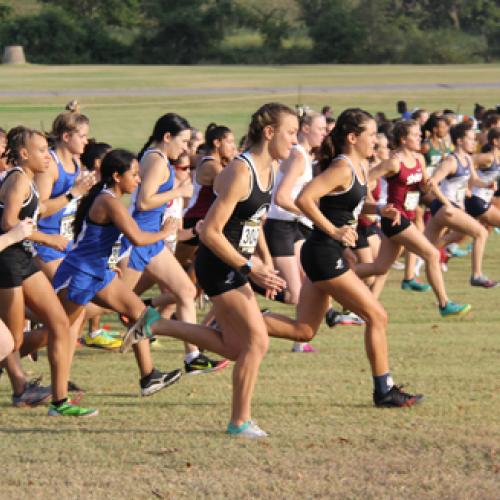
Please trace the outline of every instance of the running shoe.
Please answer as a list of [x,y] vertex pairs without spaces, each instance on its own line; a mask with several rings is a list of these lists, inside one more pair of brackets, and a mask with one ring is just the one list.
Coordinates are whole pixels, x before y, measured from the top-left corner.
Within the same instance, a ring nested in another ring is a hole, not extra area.
[[471,304],[458,304],[451,301],[448,301],[444,307],[439,306],[439,310],[442,317],[461,316],[466,315],[471,309]]
[[425,292],[431,290],[431,286],[427,284],[424,284],[414,278],[413,279],[407,280],[406,279],[401,282],[401,288],[404,290],[421,292]]
[[295,342],[292,348],[292,352],[295,353],[314,353],[318,351],[308,343]]
[[94,417],[98,415],[98,410],[96,409],[84,408],[71,402],[66,402],[59,406],[50,405],[48,411],[48,416],[63,416],[82,417],[86,418],[90,417]]
[[399,270],[403,270],[405,267],[404,263],[401,262],[396,260],[391,266],[392,269]]
[[264,431],[252,420],[248,420],[241,425],[240,426],[236,426],[230,422],[228,425],[226,433],[233,437],[245,438],[250,439],[256,439],[268,437],[268,434]]
[[201,353],[194,359],[190,363],[184,362],[185,368],[186,373],[190,375],[198,374],[215,372],[220,370],[226,367],[230,364],[230,361],[226,359],[218,360],[212,360],[202,353]]
[[163,389],[164,388],[169,386],[178,381],[182,373],[180,369],[178,369],[168,372],[162,372],[153,368],[153,373],[148,377],[146,381],[140,379],[141,396],[150,396]]
[[419,394],[413,395],[402,391],[403,386],[394,385],[387,393],[381,394],[373,393],[373,398],[375,406],[383,408],[395,408],[410,407],[422,401],[423,395]]
[[457,244],[451,244],[446,247],[447,256],[451,258],[456,257],[464,257],[468,255],[469,251],[465,249],[460,248]]
[[127,352],[135,344],[147,338],[151,338],[153,335],[150,328],[152,324],[161,318],[160,314],[155,308],[147,307],[139,319],[126,333],[124,337],[120,352]]
[[91,333],[87,333],[84,338],[83,341],[86,346],[91,347],[105,349],[117,349],[121,347],[122,343],[121,337],[114,335],[110,335],[112,333],[102,328]]
[[365,324],[365,321],[353,312],[347,312],[347,313],[339,315],[338,322],[338,324],[343,325],[347,325],[360,326]]
[[325,323],[331,328],[335,327],[339,322],[341,314],[337,311],[332,308],[329,308],[325,315]]
[[493,288],[497,286],[498,286],[498,282],[489,279],[485,276],[480,276],[476,277],[472,276],[470,279],[470,282],[471,286],[475,286],[487,288]]
[[51,398],[51,386],[40,386],[40,379],[34,379],[26,383],[24,392],[20,396],[12,395],[12,403],[14,407],[32,407],[45,402]]

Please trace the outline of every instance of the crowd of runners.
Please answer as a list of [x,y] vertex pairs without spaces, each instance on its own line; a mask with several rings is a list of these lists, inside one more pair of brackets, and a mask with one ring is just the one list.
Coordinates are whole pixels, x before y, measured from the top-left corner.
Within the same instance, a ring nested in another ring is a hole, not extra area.
[[[500,225],[500,116],[497,110],[476,106],[473,117],[461,116],[450,110],[408,112],[404,102],[397,103],[401,116],[394,120],[353,107],[334,116],[330,106],[317,113],[304,105],[292,109],[280,103],[266,103],[251,116],[247,134],[238,142],[228,124],[208,124],[204,136],[175,112],[160,116],[138,155],[89,138],[92,124],[73,101],[55,119],[49,134],[22,126],[0,131],[0,368],[11,384],[13,406],[33,406],[47,402],[50,416],[90,417],[99,413],[81,402],[84,391],[69,379],[75,351],[80,345],[135,352],[141,395],[149,396],[179,380],[182,374],[207,373],[223,369],[233,362],[232,408],[227,431],[232,436],[255,438],[268,436],[251,418],[251,401],[260,366],[268,348],[270,336],[291,340],[293,356],[315,353],[313,339],[324,320],[330,328],[340,324],[364,325],[366,351],[373,378],[373,401],[376,407],[409,407],[423,399],[421,394],[409,394],[393,382],[387,352],[387,314],[379,299],[389,272],[395,265],[405,269],[400,288],[410,293],[433,291],[437,305],[436,315],[445,318],[465,316],[473,306],[452,301],[446,294],[447,259],[471,255],[471,275],[463,277],[464,286],[492,288],[498,284],[483,274],[482,263],[488,235]],[[150,349],[161,335],[184,341],[184,370],[157,368]],[[48,387],[26,376],[21,359],[29,355],[33,360],[46,347],[52,380]],[[256,293],[291,306],[287,317],[260,307]],[[125,326],[125,335],[102,326],[101,316],[115,312]],[[197,306],[203,300],[212,306],[197,325]],[[427,283],[417,279],[425,271]]]

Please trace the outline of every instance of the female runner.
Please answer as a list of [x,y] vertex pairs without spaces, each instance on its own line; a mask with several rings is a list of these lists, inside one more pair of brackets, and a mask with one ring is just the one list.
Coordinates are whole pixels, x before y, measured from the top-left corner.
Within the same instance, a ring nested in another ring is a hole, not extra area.
[[452,127],[450,132],[452,141],[455,147],[454,153],[441,162],[430,180],[438,199],[434,200],[431,205],[432,216],[425,229],[425,235],[436,247],[440,242],[440,236],[446,227],[473,237],[472,255],[472,272],[470,280],[470,285],[488,288],[496,287],[496,282],[482,275],[482,261],[488,233],[484,226],[464,211],[464,201],[470,184],[482,188],[491,188],[492,182],[486,183],[480,180],[475,173],[471,156],[475,149],[475,136],[471,123],[465,122]]
[[[75,244],[58,268],[54,277],[53,284],[65,309],[71,324],[81,321],[86,303],[93,301],[104,307],[136,319],[143,313],[144,305],[140,298],[124,283],[116,276],[116,272],[108,267],[108,261],[114,245],[122,232],[136,247],[153,244],[164,239],[168,233],[168,229],[161,225],[155,232],[142,231],[119,199],[125,194],[132,194],[139,184],[138,165],[134,155],[128,151],[116,149],[109,152],[104,158],[101,165],[101,179],[82,200],[76,213],[74,226]],[[160,372],[153,367],[148,341],[133,346],[141,377],[140,381],[141,395],[149,396],[178,380],[181,374],[180,369],[169,372]],[[49,409],[49,414],[56,415],[89,416],[97,414],[97,410],[83,409],[75,407],[66,401],[61,401],[58,405],[54,404]]]
[[[215,305],[217,322],[222,329],[208,335],[205,327],[161,319],[155,309],[149,309],[127,334],[124,340],[125,347],[152,335],[167,335],[193,342],[236,361],[233,377],[233,408],[228,434],[253,438],[267,436],[250,418],[250,402],[260,362],[268,346],[267,334],[297,341],[310,341],[317,332],[332,296],[343,305],[363,317],[366,322],[365,345],[372,369],[374,385],[374,401],[377,406],[408,407],[419,401],[423,396],[407,394],[393,384],[388,365],[386,334],[387,314],[364,284],[348,267],[342,256],[344,245],[354,246],[356,238],[355,224],[366,195],[366,176],[362,164],[372,155],[376,136],[376,124],[368,113],[355,109],[345,110],[332,133],[337,151],[346,155],[334,161],[331,147],[323,160],[324,171],[307,185],[296,200],[297,206],[314,222],[315,230],[302,249],[302,264],[307,275],[297,309],[297,320],[274,314],[261,315],[255,298],[248,284],[247,276],[274,295],[285,283],[270,266],[248,258],[248,250],[253,250],[258,242],[265,248],[258,222],[270,201],[273,174],[272,159],[286,159],[294,142],[298,126],[294,112],[281,104],[266,104],[253,115],[249,131],[250,149],[230,165],[217,180],[215,186],[218,196],[207,216],[201,234],[203,244],[197,269],[199,279],[205,283]],[[398,223],[399,213],[390,207],[382,207],[379,212]],[[365,209],[374,214],[376,206],[371,204]]]
[[[0,254],[0,316],[12,334],[14,341],[14,352],[5,358],[6,366],[13,390],[13,403],[16,407],[37,404],[49,398],[51,391],[53,403],[66,398],[68,388],[69,360],[71,349],[68,333],[69,325],[68,319],[47,278],[38,268],[32,256],[31,247],[26,240],[5,248]],[[25,218],[36,220],[39,209],[39,196],[33,180],[36,173],[46,171],[49,167],[50,158],[47,141],[41,132],[23,127],[16,127],[8,132],[7,162],[13,166],[8,172],[0,189],[0,233],[5,234]],[[48,328],[48,355],[51,371],[51,389],[32,384],[28,384],[20,363],[19,350],[23,341],[23,334],[25,319],[25,304]],[[59,251],[64,250],[69,242],[60,234],[46,234],[35,230],[28,239],[35,242],[49,245]]]
[[[426,185],[427,179],[425,169],[425,161],[420,152],[420,128],[416,122],[410,120],[402,122],[398,122],[394,130],[394,136],[397,147],[395,156],[370,171],[370,179],[376,180],[383,175],[387,180],[388,186],[388,202],[393,205],[401,214],[401,222],[395,226],[388,218],[381,217],[381,227],[384,234],[380,251],[376,260],[370,264],[364,263],[356,265],[356,273],[361,277],[385,274],[400,253],[402,245],[410,252],[423,258],[426,263],[426,271],[428,279],[439,302],[439,311],[443,317],[466,314],[470,309],[470,304],[461,305],[448,300],[439,262],[439,253],[415,226],[412,222],[420,196],[420,188]],[[407,275],[401,284],[403,288],[409,287],[416,288],[420,285],[414,280],[414,276]],[[414,269],[414,260],[409,268]]]

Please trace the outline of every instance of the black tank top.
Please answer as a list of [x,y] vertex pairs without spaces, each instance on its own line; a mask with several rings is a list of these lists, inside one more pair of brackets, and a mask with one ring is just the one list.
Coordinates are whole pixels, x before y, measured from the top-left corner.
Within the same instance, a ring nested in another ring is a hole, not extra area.
[[[19,220],[22,220],[26,218],[32,218],[35,222],[38,214],[39,200],[38,192],[32,180],[30,186],[30,193],[27,199],[24,201],[18,216]],[[19,167],[14,167],[8,171],[2,182],[3,184],[8,177],[16,172],[19,172],[26,176],[24,171]],[[29,251],[31,246],[31,242],[25,242],[21,241],[11,246],[12,247],[22,248]],[[3,216],[4,206],[3,202],[0,202],[0,222]],[[0,223],[0,234],[5,234],[2,228]]]
[[259,179],[250,153],[246,152],[236,158],[243,161],[247,164],[250,174],[250,190],[247,198],[238,202],[224,228],[223,233],[236,250],[237,249],[242,255],[250,256],[254,253],[261,227],[261,219],[267,212],[270,206],[272,192],[274,184],[274,169],[271,169],[271,182],[267,189],[262,189],[259,183]]
[[[346,191],[330,193],[319,199],[319,207],[324,216],[336,227],[341,227],[345,225],[357,225],[357,221],[363,207],[367,194],[367,187],[366,180],[363,185],[359,180],[354,167],[350,159],[342,154],[336,158],[346,160],[352,169],[352,179],[350,187]],[[315,226],[312,237],[317,240],[333,239]]]

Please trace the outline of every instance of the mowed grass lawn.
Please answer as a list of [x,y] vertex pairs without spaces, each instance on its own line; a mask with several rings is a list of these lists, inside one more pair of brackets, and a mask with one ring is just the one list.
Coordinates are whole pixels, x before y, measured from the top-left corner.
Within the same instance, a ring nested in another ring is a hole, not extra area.
[[[314,341],[317,354],[292,354],[289,341],[273,340],[260,372],[253,405],[253,416],[271,436],[265,441],[249,442],[228,438],[224,433],[228,421],[231,389],[231,368],[215,374],[182,377],[179,383],[150,398],[139,398],[138,375],[132,356],[83,348],[77,351],[71,378],[87,389],[85,404],[99,408],[100,416],[87,420],[56,419],[46,416],[47,408],[23,409],[10,408],[10,387],[4,375],[0,385],[0,441],[2,445],[2,487],[0,498],[50,498],[57,492],[67,498],[314,498],[498,498],[500,475],[500,331],[499,289],[483,290],[468,286],[469,258],[454,259],[445,278],[451,298],[473,303],[473,313],[462,320],[440,320],[432,293],[402,292],[399,287],[402,272],[392,271],[382,298],[390,316],[389,337],[391,365],[396,382],[409,384],[408,390],[423,392],[427,398],[420,406],[402,410],[383,410],[372,407],[370,371],[364,353],[362,328],[344,326],[332,330],[323,325]],[[182,345],[176,341],[163,338],[154,350],[155,365],[166,370],[182,365]],[[491,277],[498,277],[499,235],[491,235],[484,269]],[[31,376],[43,374],[49,381],[47,358],[43,354],[37,364],[24,363]],[[293,315],[291,307],[268,303],[271,309]]]
[[[473,313],[463,320],[440,320],[433,295],[400,291],[401,272],[392,271],[382,298],[390,316],[389,337],[391,367],[396,381],[426,395],[424,404],[408,410],[378,410],[371,405],[371,376],[364,352],[362,327],[341,327],[331,330],[323,325],[314,341],[318,354],[291,354],[289,342],[273,340],[260,372],[253,405],[253,416],[271,436],[268,440],[253,443],[230,439],[223,433],[228,422],[231,387],[231,368],[217,374],[183,377],[179,383],[150,398],[139,398],[138,373],[132,356],[86,349],[77,350],[71,378],[86,389],[85,404],[99,408],[99,418],[87,420],[48,419],[46,407],[27,410],[10,407],[10,387],[4,375],[0,381],[0,432],[2,475],[0,498],[185,498],[468,498],[498,498],[500,487],[500,289],[485,290],[469,287],[469,258],[453,260],[445,277],[451,299],[473,303]],[[178,111],[202,129],[211,120],[227,124],[242,134],[250,113],[269,98],[293,105],[297,100],[297,85],[323,83],[336,84],[378,82],[498,81],[499,66],[427,67],[362,67],[224,68],[0,67],[1,88],[33,89],[162,87],[171,76],[171,86],[277,85],[295,87],[288,94],[252,95],[157,97],[108,96],[79,99],[92,122],[91,135],[116,145],[137,149],[149,135],[154,121],[163,112]],[[460,104],[463,112],[470,112],[475,101],[494,106],[499,91],[434,91],[388,92],[329,95],[302,95],[302,101],[316,107],[328,103],[338,110],[351,104],[394,114],[394,102],[400,98],[431,109]],[[68,98],[22,98],[0,98],[0,126],[7,127],[20,123],[47,128]],[[154,353],[156,367],[170,369],[182,366],[182,345],[177,341],[162,338]],[[490,235],[483,269],[490,277],[499,279],[500,236]],[[38,364],[23,363],[30,376],[42,374],[45,382],[50,379],[46,355],[42,353]],[[292,315],[294,309],[272,303],[267,307]],[[113,317],[104,321],[118,327]]]
[[[14,67],[0,66],[0,91],[69,91],[71,96],[33,97],[0,97],[0,127],[7,128],[20,123],[49,130],[54,117],[72,97],[81,101],[82,109],[91,119],[91,135],[117,147],[140,148],[150,134],[155,120],[167,111],[174,111],[186,116],[193,125],[203,130],[211,120],[232,127],[238,137],[244,134],[252,112],[266,101],[277,100],[292,106],[298,103],[307,104],[319,110],[325,103],[331,105],[336,113],[349,106],[360,106],[372,112],[383,111],[390,116],[396,116],[395,102],[400,99],[407,100],[410,109],[418,106],[432,110],[446,107],[471,114],[475,103],[480,102],[493,107],[500,99],[500,89],[465,89],[447,88],[417,90],[413,87],[398,91],[381,88],[377,91],[355,90],[334,94],[318,90],[314,92],[307,90],[307,86],[342,86],[399,84],[415,86],[424,84],[493,83],[500,81],[500,64],[491,65],[433,66],[348,66],[344,65],[284,66],[189,66],[178,67],[156,66],[34,66]],[[202,91],[216,88],[243,89],[251,87],[259,89],[279,87],[279,92],[258,93],[223,93],[216,95],[204,95]],[[157,96],[153,91],[167,89],[200,89],[198,95]],[[116,95],[98,96],[81,96],[78,90],[105,89],[115,91]],[[153,95],[134,96],[126,95],[130,89],[152,89]]]

